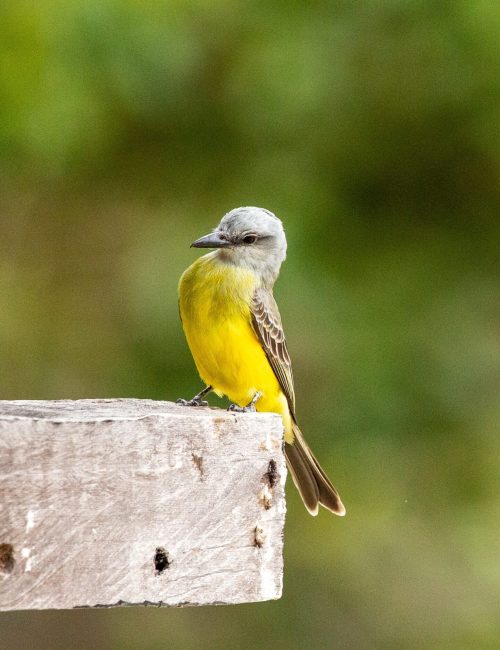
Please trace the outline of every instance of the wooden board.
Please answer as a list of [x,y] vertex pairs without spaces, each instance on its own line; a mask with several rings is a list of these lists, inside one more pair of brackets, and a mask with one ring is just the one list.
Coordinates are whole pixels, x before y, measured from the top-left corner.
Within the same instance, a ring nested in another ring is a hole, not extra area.
[[151,400],[117,399],[104,400],[0,402],[0,610],[88,607],[146,604],[175,606],[251,602],[280,598],[282,586],[282,545],[285,514],[284,485],[286,474],[282,445],[282,419],[276,414],[235,414],[217,409],[186,407]]

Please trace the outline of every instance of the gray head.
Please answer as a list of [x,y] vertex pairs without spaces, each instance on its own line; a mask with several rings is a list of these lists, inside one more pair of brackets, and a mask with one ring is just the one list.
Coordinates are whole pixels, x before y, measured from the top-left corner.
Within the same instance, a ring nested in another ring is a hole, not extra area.
[[254,207],[241,207],[228,212],[222,219],[220,223],[212,233],[193,242],[192,246],[199,248],[218,248],[217,255],[228,263],[251,269],[260,276],[263,285],[269,287],[273,285],[279,272],[280,267],[286,256],[286,238],[281,221],[272,213],[262,208]]

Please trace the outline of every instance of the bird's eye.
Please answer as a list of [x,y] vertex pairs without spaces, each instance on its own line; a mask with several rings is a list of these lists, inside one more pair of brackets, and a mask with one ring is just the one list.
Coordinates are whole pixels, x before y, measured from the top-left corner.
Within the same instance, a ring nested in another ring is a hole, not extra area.
[[243,243],[248,244],[253,244],[257,240],[257,236],[254,234],[249,234],[242,238]]

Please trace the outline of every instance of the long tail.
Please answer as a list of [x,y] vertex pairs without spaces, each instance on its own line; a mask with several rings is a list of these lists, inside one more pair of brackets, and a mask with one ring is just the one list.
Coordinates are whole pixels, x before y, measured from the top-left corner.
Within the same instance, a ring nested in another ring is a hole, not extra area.
[[318,514],[319,503],[332,512],[340,516],[344,516],[346,511],[337,491],[328,478],[305,441],[301,432],[297,425],[293,422],[294,443],[285,443],[285,454],[290,472],[297,488],[308,511],[314,516]]

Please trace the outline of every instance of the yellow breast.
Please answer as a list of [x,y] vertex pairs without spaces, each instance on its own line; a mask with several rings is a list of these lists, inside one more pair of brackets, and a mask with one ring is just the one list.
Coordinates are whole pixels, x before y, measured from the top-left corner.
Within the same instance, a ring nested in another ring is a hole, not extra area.
[[249,403],[258,390],[264,395],[257,404],[257,410],[277,412],[288,416],[288,407],[277,380],[251,324],[250,304],[258,282],[257,276],[250,271],[221,261],[216,253],[210,253],[199,259],[184,272],[179,283],[179,307],[186,337],[199,373],[203,381],[220,395],[225,394],[232,401],[242,406]]

